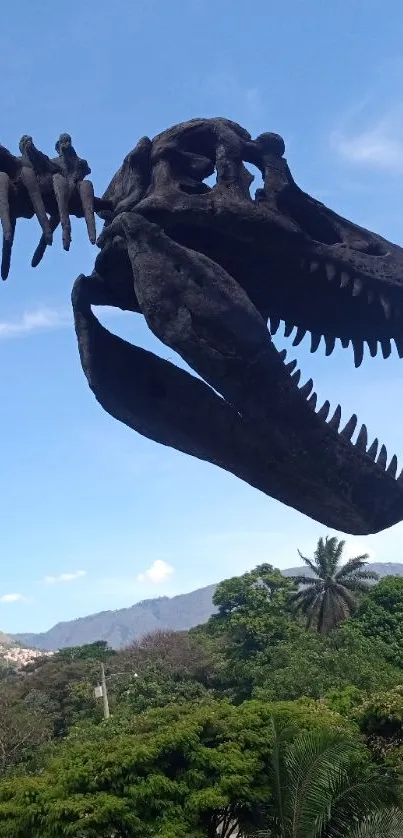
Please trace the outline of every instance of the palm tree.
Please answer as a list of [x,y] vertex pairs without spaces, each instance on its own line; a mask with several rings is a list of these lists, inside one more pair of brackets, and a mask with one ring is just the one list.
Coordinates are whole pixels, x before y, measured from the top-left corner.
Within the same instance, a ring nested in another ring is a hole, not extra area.
[[308,628],[314,624],[319,632],[327,634],[354,613],[357,607],[357,595],[368,590],[368,580],[378,580],[378,575],[367,568],[368,554],[363,554],[351,559],[345,565],[341,564],[345,542],[334,537],[319,538],[319,540],[312,560],[298,552],[303,561],[313,571],[313,578],[303,575],[291,577],[302,587],[290,597],[295,609],[305,616]]
[[282,729],[272,720],[273,731],[271,761],[269,772],[271,795],[262,817],[259,830],[253,834],[262,838],[403,838],[403,817],[397,779],[380,767],[364,761],[360,746],[333,729],[300,734],[290,742],[290,730]]

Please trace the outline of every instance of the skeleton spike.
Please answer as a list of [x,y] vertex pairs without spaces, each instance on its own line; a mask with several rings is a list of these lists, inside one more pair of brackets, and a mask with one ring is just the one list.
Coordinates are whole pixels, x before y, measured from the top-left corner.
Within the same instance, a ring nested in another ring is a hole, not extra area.
[[384,359],[388,358],[391,354],[392,349],[391,347],[391,343],[389,339],[383,339],[380,341],[381,345],[381,349]]
[[92,182],[88,180],[83,180],[78,183],[78,187],[81,199],[81,201],[89,239],[92,245],[96,243],[96,231],[94,209],[94,190]]
[[377,353],[377,340],[375,339],[367,339],[367,341],[366,341],[368,345],[371,357],[376,357]]
[[321,340],[322,335],[312,332],[311,339],[311,353],[315,353],[318,348]]
[[385,470],[387,462],[387,451],[386,447],[382,444],[377,461],[377,465],[384,470]]
[[278,353],[281,360],[284,362],[287,353],[285,349],[283,349]]
[[285,323],[284,335],[285,337],[289,337],[291,334],[294,328],[294,325]]
[[340,277],[340,284],[341,288],[347,287],[348,283],[349,283],[350,279],[349,275],[344,271],[342,271]]
[[33,207],[36,216],[42,229],[47,245],[52,245],[52,235],[48,219],[37,179],[34,170],[27,166],[22,166],[20,177],[27,191]]
[[364,350],[363,341],[353,341],[354,359],[355,367],[358,368],[361,364],[363,360],[363,356]]
[[328,423],[331,428],[338,431],[340,423],[341,419],[341,406],[339,405],[338,404],[332,418],[330,419]]
[[343,348],[346,349],[348,348],[350,342],[350,338],[346,337],[341,337],[340,339]]
[[345,437],[350,440],[353,434],[357,424],[358,419],[356,415],[354,414],[353,414],[346,424],[345,428],[341,431],[341,435]]
[[308,404],[313,408],[314,411],[316,409],[317,401],[317,396],[316,392],[313,392],[309,398],[308,400]]
[[403,468],[399,475],[397,479],[397,483],[398,482],[401,484],[403,481]]
[[375,461],[376,455],[377,457],[378,443],[379,445],[378,440],[376,437],[375,439],[368,450],[367,453],[368,456]]
[[305,336],[306,334],[306,330],[299,326],[297,329],[297,331],[293,341],[292,345],[295,346],[299,345]]
[[310,379],[300,388],[300,392],[303,397],[306,398],[309,396],[312,390],[313,386],[313,381],[314,380]]
[[285,366],[285,367],[287,371],[288,371],[290,375],[296,367],[297,366],[297,362],[298,361],[294,360],[290,362]]
[[14,237],[15,222],[12,221],[10,215],[9,195],[10,187],[10,180],[8,175],[4,172],[0,172],[0,218],[2,226],[3,234],[2,263],[1,268],[1,274],[3,281],[7,278],[10,267],[12,246]]
[[327,335],[324,336],[326,348],[325,353],[326,356],[330,356],[332,353],[335,347],[335,337]]
[[353,281],[353,285],[352,294],[353,297],[359,296],[362,290],[362,282],[359,278],[355,278]]
[[393,455],[393,456],[389,465],[386,471],[387,474],[394,478],[395,478],[398,464],[396,455]]
[[403,358],[403,336],[399,336],[394,338],[396,346],[396,347],[399,357],[399,358]]
[[63,175],[58,173],[53,176],[53,184],[62,230],[62,240],[64,250],[68,251],[71,243],[71,225],[69,215],[69,183]]
[[297,369],[292,375],[291,377],[294,383],[298,386],[300,381],[301,373],[299,369]]
[[[46,241],[43,234],[35,251],[31,261],[31,266],[34,268],[39,264],[42,259],[46,249],[47,245]],[[49,221],[52,233],[56,230],[60,220],[59,215],[55,215],[50,217]]]
[[271,335],[275,335],[277,332],[280,325],[280,318],[276,315],[270,315],[270,331]]
[[367,444],[368,440],[368,435],[366,426],[363,423],[360,430],[355,444],[357,448],[362,449],[360,450],[366,451]]
[[327,420],[327,417],[329,413],[330,407],[330,403],[326,400],[323,405],[318,412],[317,415],[319,417],[325,421]]

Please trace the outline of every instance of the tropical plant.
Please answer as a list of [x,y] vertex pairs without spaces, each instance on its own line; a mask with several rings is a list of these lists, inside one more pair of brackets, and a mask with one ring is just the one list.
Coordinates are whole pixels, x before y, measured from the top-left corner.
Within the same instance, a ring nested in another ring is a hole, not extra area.
[[302,586],[296,593],[291,594],[290,600],[296,610],[306,618],[308,628],[314,625],[320,633],[327,634],[351,616],[357,608],[357,595],[368,591],[368,580],[378,580],[377,574],[367,569],[368,554],[363,554],[351,559],[342,566],[342,558],[345,542],[334,537],[319,538],[313,559],[306,558],[298,549],[300,557],[313,573],[313,577],[302,575],[292,577],[295,583]]
[[258,830],[261,838],[337,838],[400,838],[403,834],[403,821],[396,778],[385,770],[369,763],[358,743],[340,735],[340,731],[320,730],[302,733],[290,741],[290,729],[283,728],[273,719],[272,726],[273,733],[270,772],[271,795],[263,817],[266,822],[263,829]]

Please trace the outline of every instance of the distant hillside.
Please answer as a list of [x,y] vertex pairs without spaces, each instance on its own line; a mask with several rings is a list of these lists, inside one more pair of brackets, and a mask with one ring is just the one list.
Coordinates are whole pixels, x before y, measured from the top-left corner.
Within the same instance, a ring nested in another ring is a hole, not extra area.
[[52,651],[65,647],[81,645],[105,639],[113,648],[117,649],[150,632],[161,629],[186,630],[205,622],[213,612],[212,599],[216,586],[211,585],[190,593],[176,596],[172,598],[164,597],[142,601],[128,608],[112,611],[101,612],[71,621],[57,624],[48,631],[40,634],[31,633],[17,634],[12,636],[25,646]]
[[[211,585],[198,590],[171,598],[163,597],[143,601],[124,609],[102,612],[72,621],[57,624],[48,631],[40,634],[30,633],[13,635],[13,642],[17,641],[26,647],[52,651],[69,646],[76,646],[105,639],[113,648],[117,649],[150,632],[163,629],[185,630],[206,622],[214,611],[212,600],[216,585]],[[371,563],[371,568],[381,577],[389,575],[403,576],[403,563]],[[297,567],[281,571],[287,576],[304,573],[309,576],[309,568]]]

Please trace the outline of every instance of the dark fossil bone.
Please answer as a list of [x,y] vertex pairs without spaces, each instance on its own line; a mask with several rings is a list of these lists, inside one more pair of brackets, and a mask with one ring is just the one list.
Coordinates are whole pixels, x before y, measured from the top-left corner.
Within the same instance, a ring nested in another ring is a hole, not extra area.
[[[394,340],[399,356],[403,357],[403,249],[347,221],[298,188],[285,161],[283,138],[269,132],[255,139],[231,120],[195,119],[170,129],[151,140],[144,137],[124,160],[101,200],[94,197],[87,164],[76,156],[69,135],[62,135],[56,147],[59,156],[52,160],[38,153],[29,137],[24,140],[21,159],[0,148],[0,212],[4,235],[3,262],[7,268],[17,216],[37,216],[43,232],[33,263],[37,265],[60,219],[65,249],[71,245],[70,214],[84,217],[91,242],[95,237],[94,210],[105,220],[93,275],[79,277],[74,286],[72,300],[82,366],[96,398],[111,415],[151,439],[222,467],[251,485],[323,523],[344,532],[360,534],[380,531],[403,519],[403,479],[396,476],[396,456],[389,463],[385,447],[369,441],[366,426],[360,426],[356,415],[341,423],[341,406],[330,412],[330,402],[318,408],[312,380],[303,383],[296,362],[277,350],[271,338],[284,320],[286,336],[297,327],[292,343],[296,347],[310,331],[312,352],[316,352],[323,336],[326,355],[332,354],[337,338],[345,348],[351,343],[356,367],[362,363],[366,343],[373,357],[379,348],[386,359]],[[91,306],[108,305],[143,314],[152,332],[193,368],[198,378],[111,334],[97,321]],[[251,196],[249,162],[260,170],[264,185]],[[205,182],[216,171],[215,185]]]

